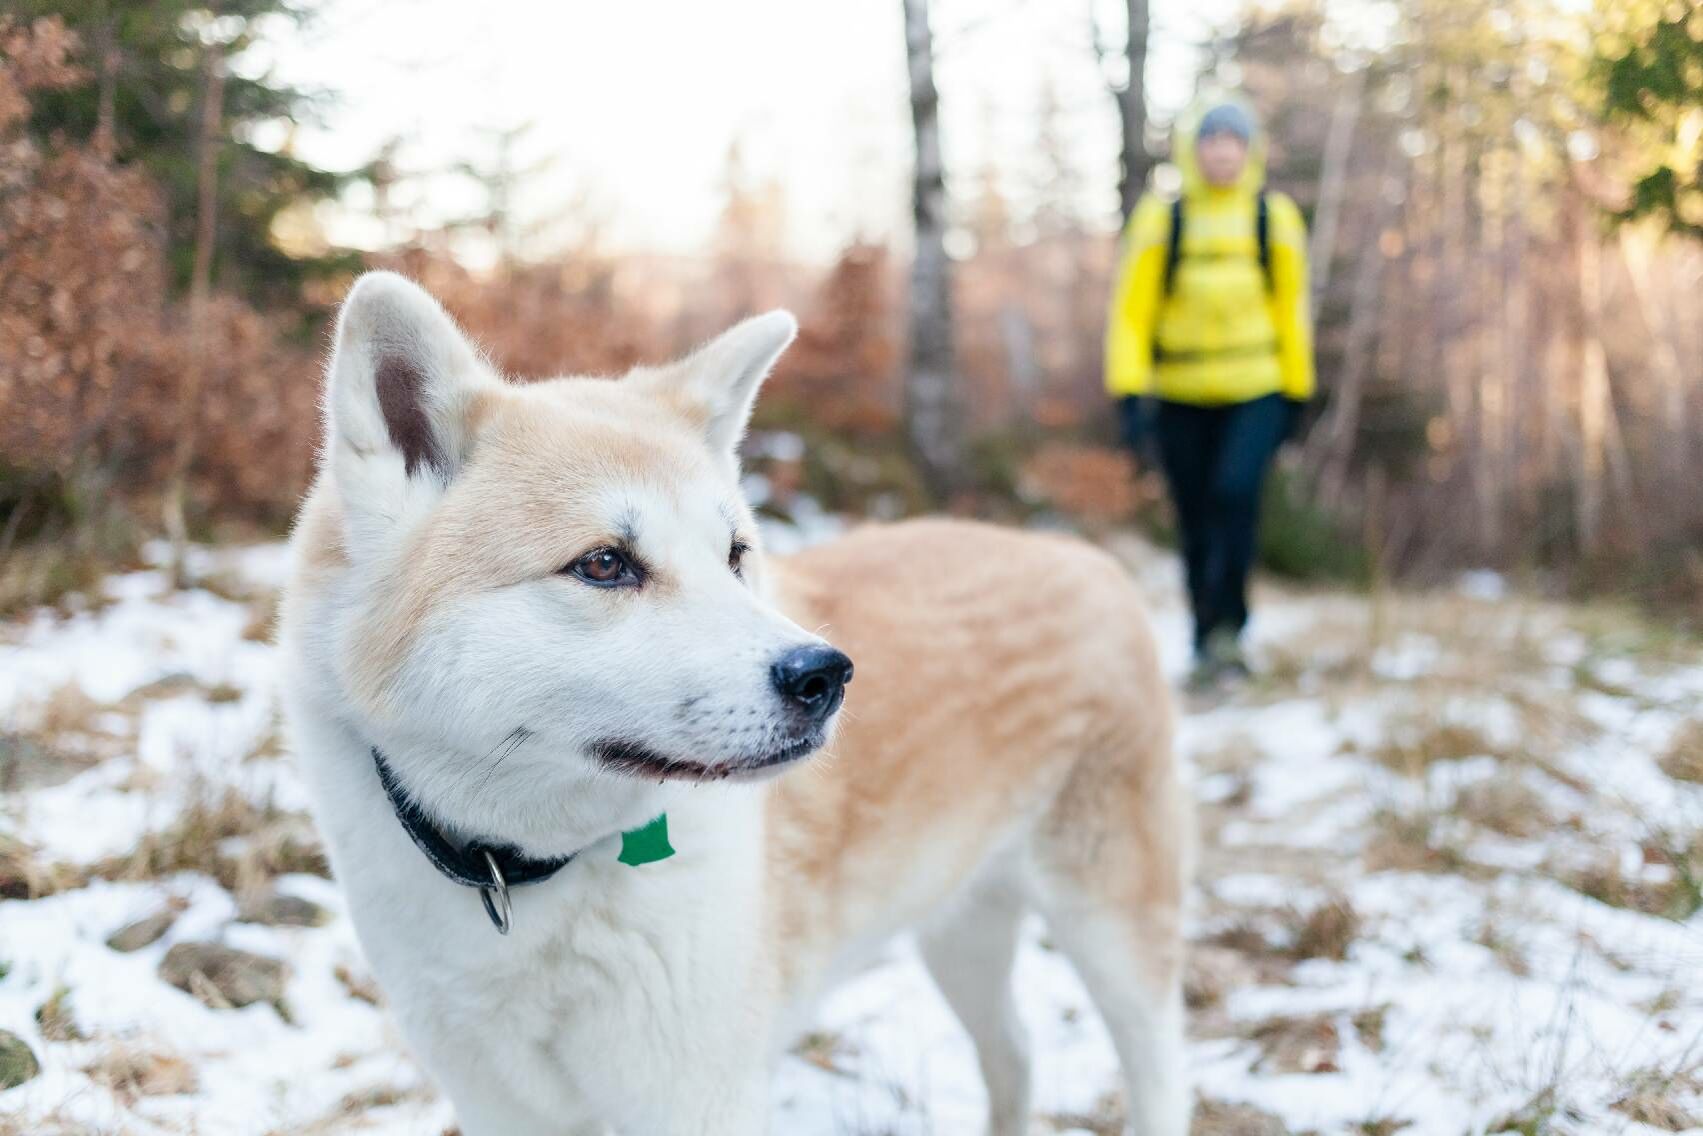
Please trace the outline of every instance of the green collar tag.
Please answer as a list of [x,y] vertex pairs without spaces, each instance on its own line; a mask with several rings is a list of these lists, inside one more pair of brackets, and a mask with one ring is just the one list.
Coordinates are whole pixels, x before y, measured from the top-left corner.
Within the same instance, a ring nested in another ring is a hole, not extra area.
[[622,832],[622,849],[618,858],[619,862],[633,867],[668,859],[676,853],[670,844],[667,827],[667,814],[663,813],[642,827]]

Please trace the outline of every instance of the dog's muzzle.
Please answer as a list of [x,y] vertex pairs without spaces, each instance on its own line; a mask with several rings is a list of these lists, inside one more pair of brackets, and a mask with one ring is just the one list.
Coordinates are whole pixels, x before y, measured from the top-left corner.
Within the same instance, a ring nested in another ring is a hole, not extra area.
[[852,679],[853,665],[849,656],[830,646],[820,644],[796,648],[781,656],[771,667],[771,681],[774,688],[793,712],[809,723],[821,723],[838,710],[843,700],[845,686]]

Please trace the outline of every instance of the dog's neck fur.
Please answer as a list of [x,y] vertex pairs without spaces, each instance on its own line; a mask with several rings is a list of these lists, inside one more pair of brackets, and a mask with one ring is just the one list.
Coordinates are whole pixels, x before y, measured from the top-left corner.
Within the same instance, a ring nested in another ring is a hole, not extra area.
[[[348,722],[349,737],[385,752],[394,769],[407,761],[402,780],[410,797],[446,836],[463,845],[473,842],[509,845],[541,859],[564,855],[645,824],[660,814],[679,807],[681,787],[593,773],[575,779],[572,793],[514,794],[510,780],[507,792],[491,784],[490,769],[502,761],[512,774],[522,750],[532,762],[563,762],[573,757],[536,738],[521,742],[498,741],[488,753],[476,753],[412,734],[388,745],[374,738],[397,738],[398,730],[377,730]],[[369,756],[365,772],[378,782]]]
[[[740,884],[732,894],[755,897],[760,881],[755,858],[734,850],[762,828],[764,786],[729,785],[660,786],[611,775],[584,779],[584,793],[557,809],[542,808],[538,802],[513,802],[506,817],[492,803],[449,817],[434,809],[432,817],[453,840],[500,839],[539,857],[577,852],[576,861],[553,879],[515,897],[517,910],[569,893],[579,902],[598,903],[607,919],[620,904],[601,904],[599,896],[616,899],[644,874],[617,863],[622,834],[667,811],[679,862],[699,865]],[[390,904],[405,900],[474,941],[489,935],[489,924],[476,895],[440,876],[391,814],[391,805],[374,768],[368,734],[352,724],[348,705],[333,707],[312,696],[291,710],[299,737],[295,748],[316,791],[316,820],[327,833],[337,875],[351,888],[373,877],[372,865],[385,865],[380,886]],[[524,951],[526,940],[546,928],[517,919],[516,945]],[[294,684],[298,691],[328,687],[329,672],[318,666],[320,681]],[[361,873],[347,872],[337,860],[362,861]],[[409,758],[418,763],[426,746],[409,751]],[[455,756],[447,747],[437,747],[440,758]]]

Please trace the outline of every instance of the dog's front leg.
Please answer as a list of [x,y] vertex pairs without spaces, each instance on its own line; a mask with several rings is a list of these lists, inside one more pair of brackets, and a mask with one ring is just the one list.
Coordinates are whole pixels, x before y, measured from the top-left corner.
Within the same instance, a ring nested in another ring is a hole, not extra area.
[[631,1110],[624,1122],[616,1126],[620,1136],[764,1136],[768,1131],[768,1083],[766,1077],[756,1076],[725,1080],[692,1077],[684,1079],[659,1094],[652,1105]]
[[759,1076],[749,1080],[730,1103],[725,1115],[719,1119],[720,1126],[710,1125],[703,1131],[716,1133],[720,1136],[764,1136],[768,1131],[769,1082],[767,1077]]

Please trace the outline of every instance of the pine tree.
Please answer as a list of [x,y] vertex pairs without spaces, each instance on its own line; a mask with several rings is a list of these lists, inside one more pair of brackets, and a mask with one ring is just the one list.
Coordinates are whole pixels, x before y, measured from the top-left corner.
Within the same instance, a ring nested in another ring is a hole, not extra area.
[[[269,20],[303,21],[304,9],[294,0],[13,0],[8,6],[23,21],[54,14],[76,33],[93,60],[79,83],[41,93],[33,102],[29,131],[39,139],[81,144],[95,140],[122,164],[140,163],[164,192],[173,284],[186,291],[193,274],[198,219],[199,145],[207,52],[234,60],[253,44]],[[283,148],[274,153],[255,144],[253,127],[263,122],[298,122],[312,117],[318,99],[311,93],[232,67],[224,79],[217,163],[217,242],[212,277],[218,284],[256,298],[293,298],[305,278],[355,263],[347,254],[298,259],[280,251],[270,235],[273,220],[290,205],[335,194],[349,176],[315,168]]]

